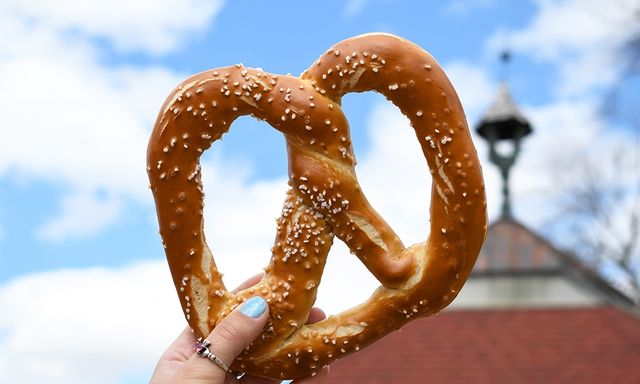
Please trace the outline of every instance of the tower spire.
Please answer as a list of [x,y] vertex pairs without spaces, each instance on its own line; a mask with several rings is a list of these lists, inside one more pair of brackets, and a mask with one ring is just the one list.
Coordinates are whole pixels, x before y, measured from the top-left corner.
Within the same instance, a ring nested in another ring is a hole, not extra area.
[[[490,161],[499,168],[502,178],[502,200],[501,218],[513,219],[509,182],[511,170],[520,152],[521,140],[533,131],[529,122],[520,111],[510,93],[506,78],[506,68],[500,77],[504,76],[498,89],[498,94],[490,107],[481,119],[476,128],[476,132],[488,142],[490,147]],[[511,150],[507,153],[501,153],[496,148],[499,141],[510,142]],[[510,53],[505,50],[499,56],[505,68],[510,59]]]

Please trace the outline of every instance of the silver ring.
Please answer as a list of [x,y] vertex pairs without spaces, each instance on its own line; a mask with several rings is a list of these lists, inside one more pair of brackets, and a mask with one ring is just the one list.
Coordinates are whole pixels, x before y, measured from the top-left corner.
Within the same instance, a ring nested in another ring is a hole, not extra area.
[[196,342],[194,349],[197,354],[202,357],[208,359],[214,363],[219,367],[225,372],[229,372],[229,366],[223,361],[209,350],[208,346],[211,344],[206,338],[200,342]]

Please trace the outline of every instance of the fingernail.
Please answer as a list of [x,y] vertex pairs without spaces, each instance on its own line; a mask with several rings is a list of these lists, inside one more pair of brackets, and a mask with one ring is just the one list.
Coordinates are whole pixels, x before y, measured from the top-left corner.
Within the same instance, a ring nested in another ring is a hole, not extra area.
[[240,312],[247,316],[254,318],[258,318],[264,313],[267,308],[267,303],[263,298],[259,296],[255,296],[247,300],[241,307]]

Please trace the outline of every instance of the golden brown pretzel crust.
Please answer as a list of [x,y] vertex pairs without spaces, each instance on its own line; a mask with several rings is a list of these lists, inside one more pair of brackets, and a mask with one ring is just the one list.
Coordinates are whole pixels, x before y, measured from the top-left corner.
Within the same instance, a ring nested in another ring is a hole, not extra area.
[[[457,296],[474,264],[486,232],[486,202],[480,166],[467,127],[464,112],[453,87],[436,61],[420,47],[400,38],[385,34],[367,34],[340,42],[318,59],[300,78],[271,74],[239,65],[207,71],[185,80],[168,98],[158,116],[148,149],[148,172],[157,207],[160,230],[175,285],[188,322],[198,337],[207,336],[216,324],[237,305],[252,295],[262,295],[269,303],[270,319],[261,336],[233,362],[232,369],[255,375],[276,378],[295,378],[309,375],[338,358],[358,350],[413,319],[439,312]],[[206,242],[203,230],[203,202],[199,156],[227,131],[236,117],[250,114],[269,123],[285,135],[289,159],[290,186],[278,224],[272,258],[261,283],[233,295],[226,290]],[[406,248],[390,227],[370,206],[357,183],[348,124],[339,105],[343,94],[370,90],[382,93],[410,119],[432,174],[430,238],[425,242]],[[382,284],[365,303],[315,324],[304,325],[315,300],[326,258],[334,236],[345,242]]]

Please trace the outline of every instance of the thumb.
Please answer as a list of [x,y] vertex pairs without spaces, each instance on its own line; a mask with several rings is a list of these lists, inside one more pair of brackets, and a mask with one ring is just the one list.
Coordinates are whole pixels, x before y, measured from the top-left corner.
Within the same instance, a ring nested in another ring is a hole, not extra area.
[[[262,297],[256,296],[247,300],[218,324],[207,338],[210,343],[208,347],[209,351],[229,366],[234,360],[261,332],[268,318],[268,305]],[[195,353],[187,362],[178,376],[183,380],[176,382],[195,383],[205,382],[210,383],[223,383],[227,373],[215,363]]]

